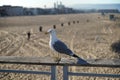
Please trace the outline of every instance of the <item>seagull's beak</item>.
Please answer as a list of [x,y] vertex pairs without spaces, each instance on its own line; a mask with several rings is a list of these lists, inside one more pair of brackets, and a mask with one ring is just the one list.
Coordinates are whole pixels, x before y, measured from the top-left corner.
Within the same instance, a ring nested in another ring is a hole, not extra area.
[[50,29],[46,32],[44,33],[47,34],[51,33],[51,29]]
[[49,34],[49,32],[45,32],[45,34]]

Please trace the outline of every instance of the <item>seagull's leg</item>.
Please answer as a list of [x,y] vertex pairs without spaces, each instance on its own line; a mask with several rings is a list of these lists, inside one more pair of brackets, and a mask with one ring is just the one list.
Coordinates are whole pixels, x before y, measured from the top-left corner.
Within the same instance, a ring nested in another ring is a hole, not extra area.
[[59,53],[58,53],[56,54],[55,55],[55,60],[58,64],[61,60]]
[[59,53],[58,54],[58,62],[61,61],[61,57]]
[[61,60],[61,56],[58,52],[58,56],[59,60]]
[[52,58],[53,56],[53,54],[51,50],[50,49],[50,54]]
[[54,58],[58,57],[56,56],[56,52],[53,52],[53,58]]
[[54,58],[55,62],[59,63],[60,59],[61,60],[58,55],[59,55],[59,53],[53,52],[53,56],[52,57]]
[[72,59],[72,56],[69,56],[69,59]]

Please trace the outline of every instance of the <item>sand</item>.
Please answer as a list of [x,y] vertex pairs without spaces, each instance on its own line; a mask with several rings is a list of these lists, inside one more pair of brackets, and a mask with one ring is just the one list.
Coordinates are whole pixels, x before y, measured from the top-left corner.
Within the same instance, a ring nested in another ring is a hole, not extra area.
[[[53,27],[53,25],[56,25],[57,37],[67,44],[69,48],[82,58],[85,59],[118,59],[120,58],[120,54],[111,51],[110,47],[113,42],[115,42],[120,39],[120,22],[119,17],[120,19],[120,14],[114,14],[114,15],[119,18],[115,21],[113,21],[109,20],[109,14],[104,15],[106,16],[101,16],[101,14],[99,13],[91,13],[87,14],[79,14],[59,15],[49,15],[43,16],[45,15],[37,16],[32,16],[6,17],[0,18],[0,56],[22,56],[39,57],[50,56],[54,56],[56,53],[50,50],[49,45],[49,36],[44,33],[49,29]],[[4,73],[0,73],[0,80],[50,80],[50,76],[43,75],[23,74]],[[120,74],[120,69],[118,68],[94,68],[96,67],[91,68],[87,67],[88,68],[80,67],[69,67],[70,71],[87,72],[99,73],[103,73]],[[9,64],[5,65],[0,64],[0,69],[11,69],[32,70],[45,70],[49,71],[51,67],[45,66],[40,65],[42,66],[30,65],[32,66],[24,65],[12,65],[14,64],[8,65]],[[70,80],[118,80],[120,79],[108,78],[88,77],[70,77]],[[58,80],[62,80],[62,67],[58,66]],[[31,36],[30,40],[27,40],[27,35],[26,35],[29,30],[31,32]],[[39,32],[39,27],[42,26],[43,28],[43,32]],[[68,57],[69,59],[69,56],[63,55],[60,56],[63,57]],[[68,22],[71,22],[71,25],[68,25]],[[61,26],[61,23],[64,23],[64,26]],[[72,21],[76,21],[75,25]],[[79,21],[79,23],[76,22]]]

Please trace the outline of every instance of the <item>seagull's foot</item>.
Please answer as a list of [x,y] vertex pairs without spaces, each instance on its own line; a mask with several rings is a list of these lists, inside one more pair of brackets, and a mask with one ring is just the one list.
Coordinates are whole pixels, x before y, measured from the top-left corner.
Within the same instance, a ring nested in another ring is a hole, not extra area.
[[54,57],[55,62],[59,63],[61,60],[61,58],[59,57]]

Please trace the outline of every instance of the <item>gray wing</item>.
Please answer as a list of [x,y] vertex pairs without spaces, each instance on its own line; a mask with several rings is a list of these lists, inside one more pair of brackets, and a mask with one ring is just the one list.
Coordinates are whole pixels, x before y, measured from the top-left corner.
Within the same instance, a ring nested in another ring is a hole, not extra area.
[[72,55],[74,53],[61,41],[60,40],[56,41],[53,45],[54,49],[58,52],[60,53],[64,53],[68,55]]

